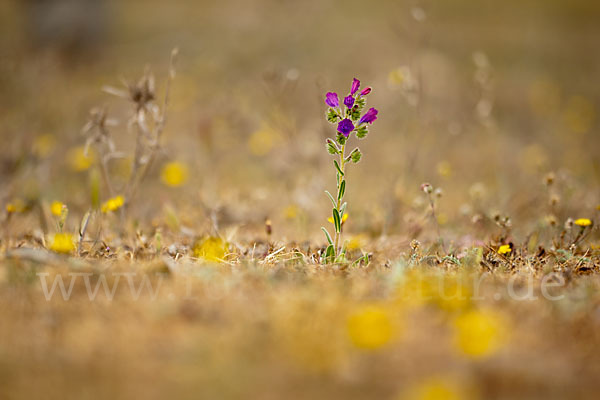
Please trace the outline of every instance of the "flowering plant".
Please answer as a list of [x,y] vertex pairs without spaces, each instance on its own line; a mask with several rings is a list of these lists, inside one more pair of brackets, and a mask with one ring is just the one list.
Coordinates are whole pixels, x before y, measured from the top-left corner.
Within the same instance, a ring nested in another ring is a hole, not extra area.
[[327,120],[333,124],[337,124],[337,134],[335,139],[330,138],[326,139],[326,147],[329,153],[340,158],[334,160],[337,187],[335,198],[330,192],[325,191],[333,205],[332,218],[335,231],[333,239],[327,229],[322,227],[328,241],[328,246],[325,252],[325,262],[339,262],[344,260],[346,251],[345,246],[341,249],[339,247],[342,225],[346,218],[345,214],[347,203],[343,201],[346,188],[346,163],[359,163],[362,154],[357,146],[347,154],[346,146],[353,132],[359,140],[366,137],[368,133],[368,124],[372,124],[377,118],[378,110],[372,107],[363,113],[366,103],[366,96],[372,91],[371,87],[367,87],[360,91],[360,81],[355,78],[352,83],[350,91],[341,105],[337,93],[328,92],[325,97],[325,102],[329,107],[327,114]]

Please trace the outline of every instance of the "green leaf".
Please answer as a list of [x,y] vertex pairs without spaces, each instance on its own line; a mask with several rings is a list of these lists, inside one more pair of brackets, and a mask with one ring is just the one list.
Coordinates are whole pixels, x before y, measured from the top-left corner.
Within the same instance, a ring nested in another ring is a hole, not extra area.
[[366,125],[365,127],[364,125],[356,129],[356,134],[357,138],[362,139],[366,137],[368,133],[368,129]]
[[340,117],[339,116],[337,112],[333,109],[331,108],[328,110],[327,117],[328,122],[332,123],[336,123]]
[[325,262],[330,262],[335,256],[335,252],[334,247],[331,243],[326,249],[325,256]]
[[341,145],[344,145],[346,143],[347,139],[343,134],[338,134],[336,138],[337,142]]
[[338,162],[336,161],[338,160],[334,160],[334,164],[338,172],[341,176],[344,176],[344,172],[341,169]]
[[328,152],[333,155],[339,154],[339,150],[335,144],[331,139],[327,139],[326,146]]
[[361,160],[362,154],[358,148],[357,148],[353,150],[350,156],[351,159],[353,163],[357,163]]
[[325,234],[329,244],[332,245],[333,243],[332,239],[329,233],[325,227],[321,227],[321,228]]
[[358,107],[360,111],[364,106],[365,106],[366,102],[365,98],[361,97],[359,97],[355,102],[355,107]]
[[340,216],[337,210],[334,208],[332,211],[333,214],[334,224],[337,233],[341,232],[341,223]]
[[331,194],[326,189],[325,192],[331,201],[334,208],[335,206],[336,208],[336,202]]
[[339,188],[338,195],[338,200],[341,200],[343,197],[345,193],[346,182],[347,181],[343,180],[342,181]]
[[347,206],[347,202],[344,202],[340,208],[340,215],[342,215],[343,216],[345,212]]

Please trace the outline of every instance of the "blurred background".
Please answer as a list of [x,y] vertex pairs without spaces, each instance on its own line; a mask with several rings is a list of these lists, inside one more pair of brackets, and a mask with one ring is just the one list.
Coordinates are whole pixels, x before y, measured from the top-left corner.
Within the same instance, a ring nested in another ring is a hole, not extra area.
[[[96,167],[81,156],[86,138],[81,133],[91,107],[106,106],[110,117],[120,124],[110,130],[118,151],[127,155],[109,164],[117,186],[127,181],[135,137],[126,127],[132,108],[126,101],[101,91],[102,85],[121,86],[122,79],[135,82],[149,65],[155,75],[159,99],[164,93],[171,49],[178,47],[177,75],[173,83],[162,150],[131,211],[143,227],[164,224],[166,214],[175,213],[184,225],[201,231],[211,213],[223,225],[239,226],[238,235],[251,237],[264,230],[264,218],[272,219],[275,237],[293,240],[322,239],[318,228],[329,214],[328,200],[322,192],[335,186],[334,172],[323,141],[336,130],[325,121],[324,93],[330,91],[346,93],[354,76],[373,89],[367,104],[381,110],[368,138],[360,143],[364,160],[351,168],[347,191],[350,218],[345,229],[375,238],[383,234],[412,238],[427,235],[427,201],[418,188],[423,181],[444,189],[436,214],[444,235],[463,242],[492,226],[495,214],[511,216],[514,237],[523,238],[554,216],[560,226],[569,217],[593,217],[598,203],[600,170],[598,123],[600,52],[600,4],[588,0],[448,1],[262,0],[205,1],[115,0],[0,0],[0,156],[0,203],[65,201],[71,211],[73,228],[90,205],[90,181]],[[161,167],[174,160],[189,169],[184,184],[172,188],[161,183]],[[544,177],[554,172],[552,194],[544,184]],[[100,198],[104,201],[109,195],[101,189]]]

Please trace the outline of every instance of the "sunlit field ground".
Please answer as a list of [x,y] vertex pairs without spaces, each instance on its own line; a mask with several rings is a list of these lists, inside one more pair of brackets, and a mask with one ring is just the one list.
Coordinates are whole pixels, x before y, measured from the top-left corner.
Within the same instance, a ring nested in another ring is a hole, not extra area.
[[[597,398],[597,378],[600,374],[600,140],[599,135],[600,5],[584,0],[465,1],[149,1],[68,2],[58,11],[33,2],[5,0],[0,1],[0,390],[0,399],[163,399],[532,399]],[[336,126],[327,122],[326,92],[347,96],[354,77],[373,89],[366,98],[380,113],[363,141],[351,136],[348,149],[360,145],[362,160],[345,171],[347,207],[341,228],[345,256],[336,260],[327,257],[328,241],[320,227],[334,233],[331,203],[324,191],[336,192],[336,169],[324,143],[336,135]]]

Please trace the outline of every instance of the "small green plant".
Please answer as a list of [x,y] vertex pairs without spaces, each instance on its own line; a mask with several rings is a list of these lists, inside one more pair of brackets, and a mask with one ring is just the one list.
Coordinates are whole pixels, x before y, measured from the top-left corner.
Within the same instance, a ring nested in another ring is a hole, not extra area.
[[328,263],[333,262],[346,262],[346,247],[340,248],[342,225],[347,217],[345,213],[348,204],[343,200],[346,189],[346,164],[351,163],[358,163],[363,155],[357,146],[347,154],[346,149],[351,134],[355,132],[357,139],[364,139],[368,133],[368,124],[372,124],[377,118],[378,110],[372,107],[363,114],[366,103],[366,96],[372,91],[370,86],[359,92],[360,80],[353,79],[350,92],[343,100],[341,105],[337,93],[331,92],[326,93],[325,103],[329,106],[326,116],[329,123],[337,124],[337,134],[335,139],[327,138],[326,143],[327,151],[334,156],[339,156],[333,161],[336,175],[336,197],[326,190],[326,194],[332,202],[332,221],[335,232],[333,238],[325,227],[321,227],[328,241],[328,245],[325,252],[324,261]]

